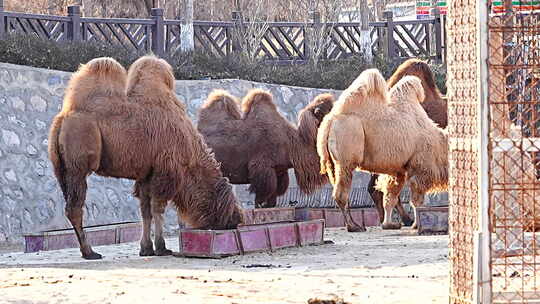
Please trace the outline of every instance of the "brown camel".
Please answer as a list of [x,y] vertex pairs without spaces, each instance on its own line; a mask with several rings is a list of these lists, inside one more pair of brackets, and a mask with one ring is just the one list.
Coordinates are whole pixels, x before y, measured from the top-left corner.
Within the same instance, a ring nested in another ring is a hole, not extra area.
[[399,194],[405,182],[409,182],[411,189],[411,203],[415,208],[422,205],[425,192],[442,191],[447,188],[448,176],[448,145],[446,132],[438,127],[427,115],[419,103],[425,98],[420,79],[414,76],[405,76],[392,89],[389,96],[387,85],[379,70],[371,69],[365,71],[343,92],[330,113],[324,119],[319,129],[317,143],[317,148],[321,161],[321,173],[327,174],[334,188],[333,197],[344,214],[348,231],[364,231],[365,227],[355,224],[348,210],[348,200],[352,179],[352,172],[356,169],[385,175],[378,178],[378,188],[382,190],[384,195],[383,201],[385,214],[382,229],[399,229],[401,225],[392,221],[391,212],[397,203]]
[[250,191],[256,193],[255,203],[257,207],[275,207],[277,198],[285,193],[289,184],[288,169],[293,167],[300,189],[309,194],[327,182],[327,178],[318,173],[319,160],[316,149],[317,128],[325,115],[330,112],[335,98],[329,94],[322,94],[318,96],[299,113],[298,126],[293,126],[279,113],[270,93],[258,89],[250,91],[243,99],[241,112],[236,99],[225,91],[220,90],[212,92],[199,112],[198,128],[214,151],[224,174],[234,184],[250,184]]
[[[433,74],[426,62],[418,59],[413,58],[407,60],[401,64],[387,82],[388,87],[391,88],[401,79],[405,76],[410,75],[418,77],[422,82],[425,97],[421,104],[428,116],[441,128],[446,128],[447,124],[447,101],[443,99],[439,90],[436,85]],[[373,174],[368,184],[368,190],[374,202],[379,214],[381,224],[384,220],[383,197],[383,193],[375,188],[376,181],[378,177],[378,174]],[[413,222],[403,207],[401,202],[398,196],[398,202],[396,206],[398,212],[404,225],[410,226]]]
[[[129,80],[124,68],[111,58],[97,58],[80,67],[70,80],[66,92],[61,112],[54,117],[49,136],[49,156],[66,202],[66,215],[74,228],[79,241],[82,256],[86,259],[100,259],[101,255],[93,251],[86,238],[83,228],[83,209],[87,188],[86,177],[93,173],[103,176],[136,180],[135,192],[141,199],[141,208],[143,220],[143,236],[141,240],[141,255],[169,254],[161,235],[161,215],[163,211],[159,202],[171,200],[186,221],[194,228],[234,228],[241,222],[242,216],[231,186],[219,169],[219,164],[185,113],[184,107],[174,96],[174,79],[169,65],[164,61],[148,55],[136,61],[130,69]],[[152,216],[157,218],[156,252],[150,239],[150,228]]]

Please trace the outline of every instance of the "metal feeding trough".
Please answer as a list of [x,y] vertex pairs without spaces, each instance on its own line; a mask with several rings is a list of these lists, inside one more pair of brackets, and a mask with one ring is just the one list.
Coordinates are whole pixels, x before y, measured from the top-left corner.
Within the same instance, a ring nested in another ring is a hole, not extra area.
[[226,230],[196,230],[182,229],[179,234],[179,251],[180,255],[191,257],[204,257],[217,258],[248,253],[271,251],[283,248],[324,244],[324,219],[313,220],[300,222],[293,222],[271,223],[241,226],[236,229]]
[[[100,225],[84,227],[85,232],[90,245],[95,246],[115,244],[137,241],[141,238],[141,222],[124,222],[114,224]],[[79,244],[73,229],[68,229],[52,230],[39,232],[24,235],[26,253],[41,251],[55,250],[69,248],[78,248]]]
[[[295,210],[295,220],[301,220],[324,219],[326,227],[344,227],[345,225],[344,219],[341,210],[336,208],[300,208]],[[379,226],[379,216],[377,210],[373,208],[356,208],[354,209],[350,209],[351,215],[355,222],[360,225],[364,224],[366,226]]]
[[447,206],[443,207],[417,207],[418,221],[418,234],[422,235],[441,234],[448,234],[448,207]]

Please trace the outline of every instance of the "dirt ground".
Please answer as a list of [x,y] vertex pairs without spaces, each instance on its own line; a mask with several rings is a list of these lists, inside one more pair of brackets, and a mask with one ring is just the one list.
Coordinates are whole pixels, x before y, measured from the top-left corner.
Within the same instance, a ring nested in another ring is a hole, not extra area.
[[[350,303],[448,303],[448,236],[416,236],[412,230],[386,231],[374,227],[365,233],[350,234],[343,229],[326,229],[325,240],[332,240],[335,244],[285,249],[270,253],[251,254],[220,259],[204,259],[169,257],[138,257],[138,243],[95,247],[96,251],[104,255],[104,260],[88,262],[80,258],[78,248],[28,254],[13,252],[15,248],[4,248],[0,253],[0,303],[228,303],[307,303],[310,298],[330,299],[337,296]],[[179,248],[176,238],[168,238],[167,246],[175,251]]]

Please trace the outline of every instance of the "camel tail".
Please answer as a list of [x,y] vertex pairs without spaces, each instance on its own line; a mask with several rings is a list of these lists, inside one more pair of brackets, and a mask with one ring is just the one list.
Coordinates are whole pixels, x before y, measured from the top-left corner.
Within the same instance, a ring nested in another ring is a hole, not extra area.
[[66,193],[66,182],[64,174],[64,166],[59,146],[59,136],[64,118],[64,116],[58,115],[54,118],[51,126],[48,141],[48,150],[49,158],[53,166],[54,172],[63,193]]
[[333,116],[330,114],[325,117],[322,122],[317,133],[317,150],[320,160],[320,174],[324,174],[328,175],[329,180],[331,184],[335,184],[335,168],[328,146],[328,140],[330,131],[332,127],[333,120]]

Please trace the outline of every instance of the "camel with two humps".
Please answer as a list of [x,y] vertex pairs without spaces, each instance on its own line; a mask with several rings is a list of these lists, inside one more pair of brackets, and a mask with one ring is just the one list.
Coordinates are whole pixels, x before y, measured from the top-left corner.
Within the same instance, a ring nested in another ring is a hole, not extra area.
[[[123,67],[112,58],[97,58],[83,65],[72,76],[67,87],[61,112],[55,116],[49,133],[49,157],[66,202],[65,212],[75,231],[83,258],[88,259],[100,259],[101,255],[92,250],[83,229],[83,211],[87,188],[86,178],[93,173],[102,176],[136,180],[134,192],[139,197],[143,223],[143,235],[141,239],[140,255],[169,254],[162,236],[162,216],[166,202],[171,201],[183,218],[192,228],[211,229],[235,228],[242,220],[242,213],[229,182],[222,174],[213,154],[186,114],[183,104],[174,96],[174,79],[171,68],[164,60],[151,56],[146,56],[137,60],[127,73]],[[156,227],[155,250],[150,235],[150,227],[153,218]]]
[[226,91],[218,90],[211,93],[199,111],[198,129],[203,135],[209,146],[214,150],[224,175],[228,177],[233,184],[250,184],[250,191],[255,193],[255,207],[275,207],[277,198],[286,192],[289,184],[288,169],[293,168],[300,188],[307,195],[327,183],[326,177],[319,174],[319,160],[316,149],[316,134],[321,121],[331,111],[334,101],[333,95],[321,93],[298,114],[298,126],[295,126],[279,113],[270,93],[259,89],[253,89],[243,98],[240,111],[240,102]]
[[399,229],[402,224],[393,221],[391,214],[398,201],[400,191],[408,180],[411,190],[411,202],[415,210],[415,224],[417,220],[416,208],[422,205],[425,193],[442,191],[446,190],[448,181],[448,144],[446,131],[438,127],[427,115],[420,103],[424,100],[424,92],[420,78],[413,76],[403,77],[389,92],[386,82],[378,70],[370,69],[361,73],[357,79],[342,93],[331,112],[324,118],[318,132],[317,149],[320,159],[321,173],[327,175],[333,186],[333,197],[344,214],[348,232],[365,231],[365,227],[354,222],[350,215],[348,201],[352,180],[352,173],[355,169],[383,175],[377,181],[377,188],[383,192],[384,220],[382,225],[383,229]]

